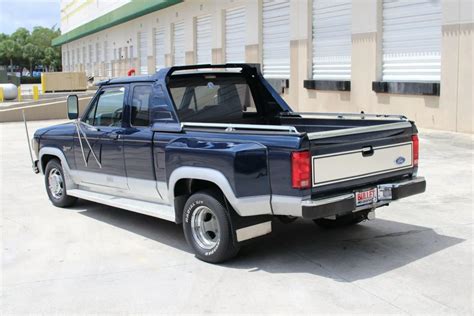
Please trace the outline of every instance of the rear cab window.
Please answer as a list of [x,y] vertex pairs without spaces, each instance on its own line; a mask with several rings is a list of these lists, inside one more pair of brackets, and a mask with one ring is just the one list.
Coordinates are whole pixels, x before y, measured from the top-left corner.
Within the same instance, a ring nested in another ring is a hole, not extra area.
[[226,74],[202,74],[181,76],[181,75],[172,77],[169,84],[170,91],[179,117],[182,122],[246,122],[253,119],[257,111],[251,90],[244,77],[237,73],[232,75]]
[[150,99],[152,92],[152,84],[137,84],[132,86],[132,98],[130,110],[130,120],[131,126],[138,127],[145,127],[150,125]]

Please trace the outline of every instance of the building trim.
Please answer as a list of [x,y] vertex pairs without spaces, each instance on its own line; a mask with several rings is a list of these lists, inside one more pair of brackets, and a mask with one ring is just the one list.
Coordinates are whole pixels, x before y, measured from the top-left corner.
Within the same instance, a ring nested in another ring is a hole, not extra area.
[[59,46],[86,36],[106,29],[128,21],[182,2],[184,0],[160,0],[154,1],[132,0],[130,2],[110,12],[76,28],[52,40],[52,46]]
[[305,89],[314,90],[339,91],[350,91],[351,89],[351,81],[341,80],[316,80],[310,79],[312,80],[304,80],[303,84]]
[[414,95],[425,95],[440,96],[440,82],[399,82],[377,81],[373,81],[372,84],[372,90],[377,93],[407,94]]

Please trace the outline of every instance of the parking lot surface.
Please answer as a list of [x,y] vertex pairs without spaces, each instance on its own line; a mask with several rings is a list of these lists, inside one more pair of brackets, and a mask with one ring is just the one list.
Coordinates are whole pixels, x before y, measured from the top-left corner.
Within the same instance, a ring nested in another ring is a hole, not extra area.
[[[1,310],[2,314],[33,313],[81,314],[86,313],[284,313],[288,314],[305,313],[442,313],[473,314],[473,137],[469,135],[427,130],[421,130],[420,175],[427,176],[427,193],[409,198],[378,210],[376,219],[355,226],[333,230],[320,229],[310,221],[299,220],[289,225],[274,222],[272,235],[257,240],[242,249],[240,256],[233,261],[220,265],[208,264],[195,259],[186,243],[180,225],[83,200],[71,209],[56,208],[47,199],[42,176],[34,174],[31,169],[23,123],[0,123],[0,197],[2,239]],[[30,122],[30,133],[37,128],[50,125],[59,121]]]

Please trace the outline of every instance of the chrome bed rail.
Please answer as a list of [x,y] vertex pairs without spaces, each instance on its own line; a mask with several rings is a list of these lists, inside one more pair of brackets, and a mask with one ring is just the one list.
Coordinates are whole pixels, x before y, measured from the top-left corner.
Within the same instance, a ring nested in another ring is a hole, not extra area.
[[187,127],[203,128],[220,129],[224,132],[249,131],[254,131],[277,132],[282,132],[294,135],[300,134],[297,129],[293,126],[269,125],[263,125],[243,124],[221,123],[211,123],[189,122],[181,123],[182,128]]
[[391,123],[369,126],[354,127],[328,131],[307,133],[309,140],[320,139],[334,137],[366,133],[373,132],[378,132],[399,129],[411,128],[412,124],[408,121],[403,121],[401,122]]
[[243,132],[250,133],[258,131],[271,134],[280,134],[299,136],[307,135],[308,139],[311,140],[350,135],[373,132],[385,131],[399,129],[411,128],[412,124],[407,120],[400,119],[400,122],[391,123],[387,123],[376,125],[344,128],[333,130],[307,133],[298,131],[296,127],[292,126],[268,125],[237,124],[225,123],[211,123],[189,122],[185,122],[181,123],[181,130],[186,127],[190,128],[209,129],[213,131],[229,133],[236,132]]
[[376,114],[354,113],[342,113],[320,112],[282,112],[279,116],[288,117],[292,117],[292,115],[310,116],[317,117],[334,117],[338,119],[370,119],[391,120],[395,120],[408,121],[408,118],[402,115],[382,114]]

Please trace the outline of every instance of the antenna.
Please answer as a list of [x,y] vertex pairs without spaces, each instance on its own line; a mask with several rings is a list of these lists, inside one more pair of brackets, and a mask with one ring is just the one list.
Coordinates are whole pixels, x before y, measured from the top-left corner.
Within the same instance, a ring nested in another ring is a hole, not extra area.
[[32,166],[36,173],[37,168],[35,165],[32,150],[29,135],[26,118],[24,109],[23,111],[22,109],[22,114],[25,127],[26,134],[28,147],[29,149],[29,153],[32,165]]
[[79,141],[84,162],[86,167],[88,166],[88,163],[86,158],[85,155],[83,144],[82,142],[81,135],[83,136],[85,141],[89,148],[89,149],[100,168],[102,168],[102,166],[93,149],[88,140],[86,133],[82,130],[81,125],[82,124],[86,124],[82,122],[78,118],[75,122],[76,129],[78,136]]

